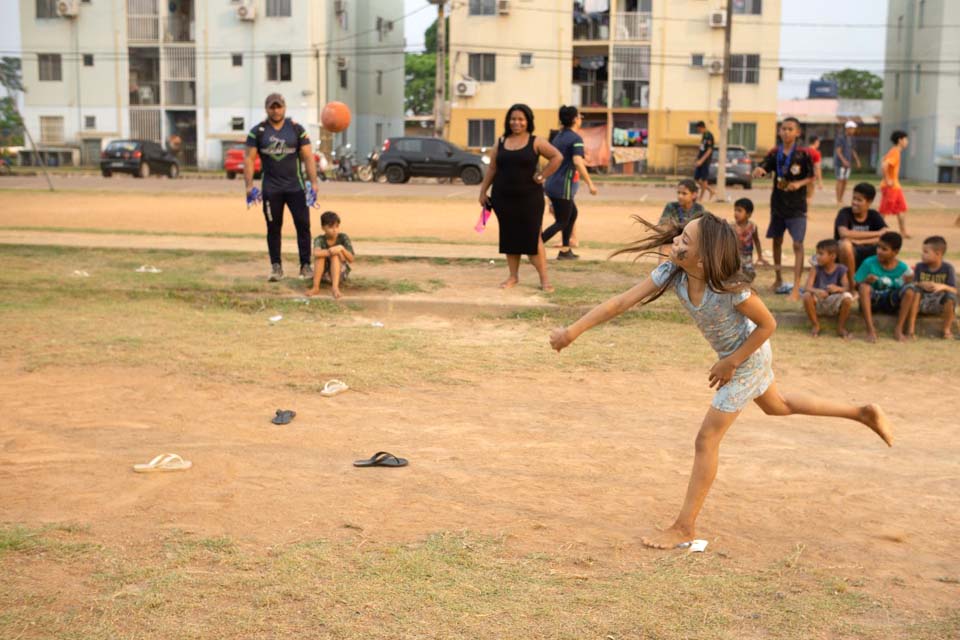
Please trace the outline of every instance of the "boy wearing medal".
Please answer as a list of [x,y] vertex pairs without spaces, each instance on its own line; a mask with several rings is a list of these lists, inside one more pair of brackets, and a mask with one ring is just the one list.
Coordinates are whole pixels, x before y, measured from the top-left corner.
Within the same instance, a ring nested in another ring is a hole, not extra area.
[[[774,292],[784,294],[789,293],[792,301],[800,301],[799,291],[803,268],[804,252],[803,244],[806,228],[807,201],[806,194],[807,187],[815,180],[811,159],[807,151],[799,146],[800,124],[796,118],[788,117],[781,123],[779,131],[781,143],[769,153],[754,171],[754,177],[761,178],[770,174],[775,179],[771,197],[771,218],[766,237],[772,239],[775,273]],[[781,264],[783,238],[786,230],[791,235],[795,260],[793,285],[783,284]]]

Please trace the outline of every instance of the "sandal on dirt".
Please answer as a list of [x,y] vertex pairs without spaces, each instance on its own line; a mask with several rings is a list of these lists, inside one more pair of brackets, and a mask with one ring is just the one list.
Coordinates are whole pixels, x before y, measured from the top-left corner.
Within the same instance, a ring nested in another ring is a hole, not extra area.
[[356,467],[371,467],[375,466],[392,467],[402,467],[408,465],[408,460],[403,458],[399,458],[388,452],[380,451],[375,454],[369,459],[354,461],[353,465]]
[[185,460],[180,455],[167,453],[159,455],[152,459],[149,463],[143,464],[133,464],[133,470],[138,473],[145,473],[167,471],[180,471],[192,468],[192,462]]
[[337,379],[333,379],[326,382],[320,393],[322,396],[331,397],[350,389],[347,384]]
[[296,412],[292,410],[284,410],[278,409],[275,416],[272,420],[273,424],[280,425],[284,425],[289,424],[296,415]]
[[786,295],[791,293],[793,289],[793,284],[783,284],[775,290],[775,294],[782,295]]

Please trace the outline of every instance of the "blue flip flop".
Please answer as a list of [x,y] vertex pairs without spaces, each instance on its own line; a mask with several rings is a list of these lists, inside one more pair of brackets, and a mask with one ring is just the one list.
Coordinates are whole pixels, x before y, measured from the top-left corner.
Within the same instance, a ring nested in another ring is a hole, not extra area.
[[786,295],[791,293],[793,289],[794,284],[787,284],[783,284],[775,290],[775,293],[779,295]]

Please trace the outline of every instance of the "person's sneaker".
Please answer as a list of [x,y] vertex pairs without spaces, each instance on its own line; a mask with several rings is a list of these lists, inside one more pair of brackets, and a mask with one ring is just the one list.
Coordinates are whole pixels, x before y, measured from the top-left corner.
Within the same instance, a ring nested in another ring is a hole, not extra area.
[[300,268],[299,278],[304,279],[312,279],[314,275],[311,265],[307,264],[303,264]]
[[561,251],[558,253],[557,260],[578,260],[580,255],[575,254],[571,249],[567,251]]
[[280,281],[283,277],[283,271],[281,263],[273,263],[272,266],[271,273],[268,279],[269,282],[276,282]]

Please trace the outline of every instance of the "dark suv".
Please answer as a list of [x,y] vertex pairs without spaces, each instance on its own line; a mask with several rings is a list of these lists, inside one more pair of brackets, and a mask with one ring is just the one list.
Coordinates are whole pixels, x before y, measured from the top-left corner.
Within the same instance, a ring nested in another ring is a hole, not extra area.
[[[752,189],[752,177],[753,165],[752,160],[747,150],[741,146],[730,145],[727,149],[726,178],[727,185],[739,185],[746,189]],[[712,155],[709,173],[709,184],[715,184],[717,180],[719,150],[715,148]]]
[[178,177],[180,170],[178,162],[172,154],[164,150],[158,143],[144,140],[116,140],[109,143],[105,150],[101,151],[101,172],[104,177],[109,177],[114,173],[129,173],[137,177],[144,178],[154,173],[174,178]]
[[460,178],[465,184],[472,185],[479,184],[483,179],[489,159],[478,154],[468,152],[444,140],[427,137],[396,137],[387,139],[384,143],[378,163],[378,172],[386,177],[389,183],[404,183],[414,176]]

